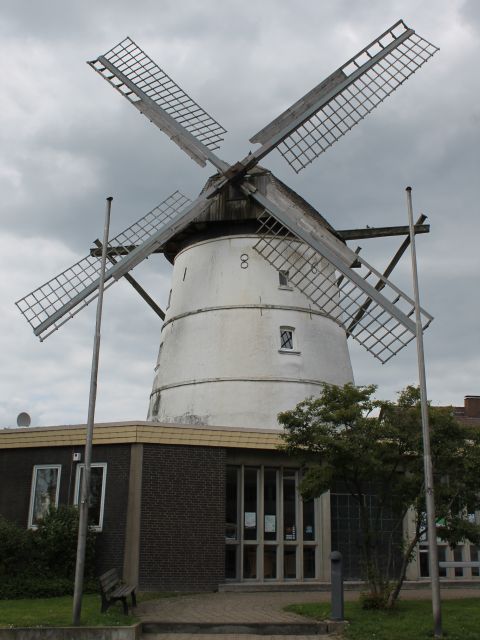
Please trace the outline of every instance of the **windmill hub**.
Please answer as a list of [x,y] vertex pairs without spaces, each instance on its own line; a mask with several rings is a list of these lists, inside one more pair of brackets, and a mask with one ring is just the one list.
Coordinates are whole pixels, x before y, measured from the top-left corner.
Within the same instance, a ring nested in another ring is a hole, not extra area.
[[[264,212],[264,208],[254,200],[244,193],[241,188],[234,183],[227,183],[209,201],[209,205],[204,212],[174,236],[162,247],[162,251],[167,259],[173,264],[176,254],[191,243],[209,239],[219,236],[236,235],[247,233],[256,234],[259,228],[258,220]],[[293,203],[300,203],[306,215],[312,215],[327,228],[335,233],[333,227],[306,201],[266,169],[257,165],[246,177],[250,186],[256,191],[266,196],[276,189],[287,195]],[[222,180],[223,176],[216,174],[207,180],[202,192],[207,192],[214,187]]]

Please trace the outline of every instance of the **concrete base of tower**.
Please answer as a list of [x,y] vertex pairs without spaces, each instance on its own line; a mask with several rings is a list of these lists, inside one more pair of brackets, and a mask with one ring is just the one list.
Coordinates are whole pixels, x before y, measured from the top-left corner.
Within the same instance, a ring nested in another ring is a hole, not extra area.
[[[281,379],[238,378],[236,379],[205,379],[201,385],[196,381],[186,382],[174,387],[165,388],[152,394],[151,411],[147,419],[165,423],[257,428],[262,429],[278,429],[277,413],[292,409],[305,398],[318,396],[321,392],[324,383],[317,381],[308,382],[304,380],[291,378]],[[156,404],[155,399],[161,395],[161,400],[158,404],[158,414],[152,414]]]

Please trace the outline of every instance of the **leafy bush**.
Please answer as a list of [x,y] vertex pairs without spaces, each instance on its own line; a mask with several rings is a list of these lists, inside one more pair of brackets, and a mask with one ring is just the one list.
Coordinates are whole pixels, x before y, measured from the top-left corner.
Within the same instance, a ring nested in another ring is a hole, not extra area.
[[17,575],[3,576],[0,580],[0,599],[5,600],[9,600],[27,598],[43,598],[54,597],[73,594],[73,581],[65,578],[46,576],[36,576],[25,574]]
[[379,592],[364,592],[360,594],[359,601],[362,609],[367,610],[381,610],[387,608],[388,599],[391,589],[387,588],[383,591]]
[[33,541],[29,531],[25,530],[13,523],[0,516],[0,579],[5,575],[16,574],[28,570],[32,559],[32,551]]
[[[36,576],[23,574],[24,575],[4,576],[0,578],[0,600],[14,600],[26,598],[46,598],[57,597],[67,595],[73,595],[74,589],[74,581],[69,579],[56,576],[44,576],[40,575]],[[84,581],[84,593],[98,593],[98,582],[92,578]]]
[[[68,595],[73,593],[78,533],[78,510],[71,506],[61,506],[57,509],[52,508],[38,526],[37,530],[26,530],[0,517],[0,599],[36,598]],[[94,571],[96,533],[90,529],[87,534],[85,566],[85,590],[96,590],[96,583],[93,579]]]
[[[78,511],[76,507],[63,505],[57,508],[50,509],[44,519],[40,522],[37,530],[34,534],[35,544],[37,551],[37,556],[40,563],[47,572],[53,575],[74,580],[78,534]],[[94,575],[95,544],[96,534],[93,530],[89,529],[87,533],[85,565],[85,576],[90,577]]]

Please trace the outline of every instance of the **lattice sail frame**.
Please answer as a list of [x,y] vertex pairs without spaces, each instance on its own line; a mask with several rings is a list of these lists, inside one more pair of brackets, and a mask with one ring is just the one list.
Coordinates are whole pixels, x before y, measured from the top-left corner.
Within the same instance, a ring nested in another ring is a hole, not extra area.
[[[143,93],[203,144],[212,150],[218,148],[226,132],[224,128],[173,81],[131,38],[127,37],[122,41],[98,59],[88,63],[135,106],[140,101]],[[127,86],[120,77],[113,75],[114,71],[105,68],[102,62],[102,58],[106,59],[112,65],[136,87]],[[135,93],[135,87],[140,93]]]
[[[438,51],[438,48],[418,35],[401,21],[399,21],[340,68],[331,77],[343,78],[347,83],[357,75],[359,76],[345,88],[341,88],[342,82],[337,82],[340,91],[276,147],[297,174],[336,142],[390,95]],[[371,63],[377,56],[378,60],[372,65]],[[396,45],[395,40],[401,40]]]
[[[99,278],[101,263],[101,255],[88,255],[15,303],[35,332],[43,340],[71,318],[98,296],[98,289],[96,285]],[[175,214],[190,203],[190,199],[177,191],[144,216],[109,241],[109,247],[122,246],[126,253],[134,250],[136,246],[144,242],[161,228],[169,223]],[[44,332],[38,330],[41,325],[80,295],[85,295],[70,311],[50,328]],[[116,280],[112,278],[108,279],[109,273],[114,265],[106,261],[106,280],[105,289],[109,288]]]
[[[203,167],[209,160],[223,176],[223,184],[241,176],[277,146],[297,172],[310,163],[371,111],[432,56],[438,49],[399,21],[250,140],[262,143],[262,147],[250,154],[241,162],[231,166],[216,156],[214,152],[226,131],[193,100],[152,60],[128,37],[89,65]],[[408,316],[413,308],[413,302],[365,262],[361,261],[366,283],[374,273],[382,287],[398,295],[393,304],[378,296],[371,286],[366,288],[377,302],[363,291],[356,274],[339,263],[336,255],[326,252],[332,262],[320,257],[315,249],[310,249],[315,255],[316,264],[326,284],[321,295],[316,283],[310,291],[303,280],[311,281],[311,256],[292,260],[299,273],[305,272],[303,278],[299,277],[299,287],[304,287],[319,308],[345,326],[348,335],[352,335],[384,363],[412,338],[404,339],[403,326],[412,334],[412,321],[392,305],[406,304]],[[97,296],[99,256],[90,255],[15,303],[34,329],[35,335],[46,337]],[[107,287],[135,266],[166,240],[168,223],[142,236],[146,242],[133,238],[135,224],[114,239],[130,254],[114,266],[107,266]],[[204,203],[200,197],[180,215],[185,224],[201,213]],[[371,345],[372,336],[383,338],[382,347],[376,351]],[[392,325],[381,314],[388,316],[388,307],[393,312]],[[423,312],[427,327],[432,318]],[[171,226],[172,231],[178,228],[179,218]],[[344,284],[345,279],[350,282],[351,291]],[[297,240],[297,245],[307,247],[304,243]],[[375,315],[375,307],[381,311]],[[375,85],[372,90],[367,83]]]
[[[335,321],[376,358],[384,364],[415,338],[415,333],[374,300],[345,274],[339,271],[316,251],[292,234],[285,226],[266,211],[259,219],[258,240],[253,248],[270,264],[277,270],[289,271],[288,280],[305,295],[317,309]],[[405,294],[380,273],[358,255],[354,270],[367,282],[378,290],[378,283],[382,284],[382,295],[408,318],[414,314],[415,302]],[[421,309],[423,328],[427,328],[434,317]],[[353,265],[344,265],[350,269]]]

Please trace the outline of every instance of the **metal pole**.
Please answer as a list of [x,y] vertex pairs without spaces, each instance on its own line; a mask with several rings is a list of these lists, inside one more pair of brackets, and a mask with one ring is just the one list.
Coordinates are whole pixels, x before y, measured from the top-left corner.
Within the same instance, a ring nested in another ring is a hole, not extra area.
[[77,627],[80,623],[84,575],[86,544],[88,525],[88,509],[90,494],[90,477],[94,421],[96,398],[100,343],[100,335],[103,301],[103,297],[110,219],[112,197],[107,197],[106,206],[101,265],[100,271],[99,292],[97,303],[96,321],[91,372],[89,402],[86,436],[84,470],[79,507],[79,524],[75,575],[72,624]]
[[414,290],[415,306],[417,351],[421,402],[422,431],[424,455],[424,467],[426,502],[429,558],[429,565],[432,593],[432,604],[434,627],[434,636],[438,638],[443,637],[442,627],[440,589],[439,579],[435,508],[433,471],[431,455],[425,368],[423,341],[423,331],[420,312],[420,304],[414,231],[411,187],[406,187],[411,249],[413,285]]
[[343,567],[342,554],[336,550],[330,553],[331,567],[331,619],[337,621],[344,621],[344,594],[343,571]]

